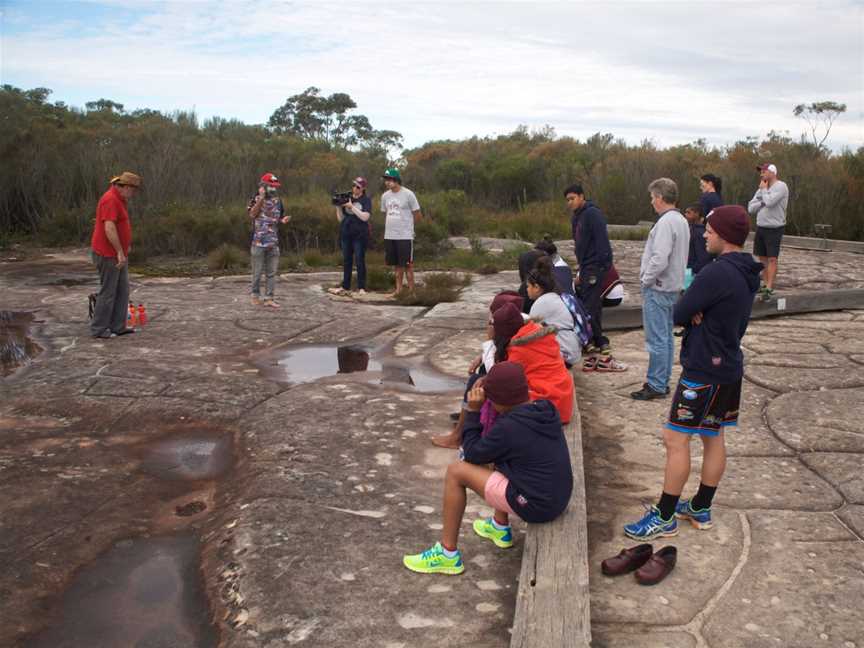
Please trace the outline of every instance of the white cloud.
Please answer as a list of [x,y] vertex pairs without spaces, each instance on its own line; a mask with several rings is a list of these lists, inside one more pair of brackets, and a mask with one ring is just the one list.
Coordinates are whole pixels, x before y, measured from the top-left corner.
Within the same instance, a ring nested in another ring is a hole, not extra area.
[[413,3],[394,6],[351,4],[170,2],[146,4],[143,17],[127,13],[128,4],[111,1],[96,4],[113,8],[104,24],[42,23],[3,37],[3,75],[17,85],[54,87],[59,101],[71,96],[108,97],[134,107],[197,109],[199,113],[262,123],[285,98],[315,84],[325,93],[348,91],[375,126],[400,130],[410,146],[429,140],[508,132],[520,123],[555,126],[558,133],[584,137],[599,130],[637,142],[647,137],[664,146],[703,138],[717,145],[774,130],[799,135],[805,125],[791,115],[796,103],[829,99],[847,103],[850,111],[838,120],[830,142],[855,146],[864,145],[864,64],[862,60],[862,6],[856,3],[790,4],[643,2],[589,3]]

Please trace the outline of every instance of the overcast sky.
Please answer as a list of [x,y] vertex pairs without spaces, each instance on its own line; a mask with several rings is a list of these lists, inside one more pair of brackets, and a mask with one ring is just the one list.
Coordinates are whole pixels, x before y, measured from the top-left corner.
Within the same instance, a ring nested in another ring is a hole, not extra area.
[[80,106],[93,99],[108,98],[134,108],[195,110],[202,119],[215,115],[260,124],[288,97],[314,85],[324,93],[348,92],[375,127],[401,131],[409,148],[429,141],[506,133],[523,123],[534,129],[549,123],[558,134],[584,138],[602,130],[635,144],[647,138],[664,147],[703,138],[717,146],[776,130],[798,139],[806,125],[791,114],[795,104],[831,100],[847,104],[849,110],[836,122],[829,141],[833,148],[864,146],[864,2],[847,0],[792,2],[522,2],[339,2],[98,0],[2,0],[1,82],[24,88],[43,86],[53,90],[52,100]]

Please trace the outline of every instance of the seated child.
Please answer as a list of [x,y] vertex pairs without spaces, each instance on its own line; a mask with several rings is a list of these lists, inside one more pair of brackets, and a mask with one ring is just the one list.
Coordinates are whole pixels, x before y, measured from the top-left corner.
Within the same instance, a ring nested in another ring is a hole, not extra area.
[[456,424],[449,433],[430,437],[431,442],[435,445],[443,448],[456,449],[460,447],[468,394],[479,378],[484,377],[495,361],[495,346],[493,341],[494,335],[491,314],[506,303],[513,303],[517,309],[522,309],[522,298],[514,291],[506,290],[496,294],[490,305],[490,315],[487,325],[487,339],[483,342],[480,355],[476,357],[468,369],[469,378],[466,383],[461,411],[456,415]]
[[[501,362],[493,366],[481,387],[474,386],[470,393],[462,446],[463,460],[448,465],[445,479],[442,518],[443,528],[441,541],[422,553],[404,556],[403,563],[410,570],[421,573],[461,574],[465,569],[461,554],[457,547],[459,530],[466,505],[468,487],[482,497],[495,510],[492,517],[473,521],[474,532],[504,549],[514,544],[508,515],[514,514],[528,522],[536,523],[554,520],[566,509],[572,492],[573,478],[568,449],[561,422],[555,407],[547,400],[530,401],[525,373],[521,366],[512,362]],[[480,411],[487,397],[499,415],[487,436],[481,437]]]

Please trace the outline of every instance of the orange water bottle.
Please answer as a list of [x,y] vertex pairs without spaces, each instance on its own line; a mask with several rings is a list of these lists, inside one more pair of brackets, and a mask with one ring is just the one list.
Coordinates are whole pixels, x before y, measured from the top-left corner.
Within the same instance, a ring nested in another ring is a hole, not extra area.
[[128,324],[129,328],[133,328],[138,325],[138,321],[137,312],[134,304],[130,301],[129,307],[129,311]]
[[143,304],[138,304],[138,319],[140,326],[144,327],[147,323],[147,314],[145,308]]

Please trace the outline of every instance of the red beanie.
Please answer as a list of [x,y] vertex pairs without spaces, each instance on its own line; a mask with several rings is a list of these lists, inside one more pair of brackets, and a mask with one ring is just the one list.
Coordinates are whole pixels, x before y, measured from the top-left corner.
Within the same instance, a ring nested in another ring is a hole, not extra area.
[[710,213],[708,223],[714,232],[727,242],[737,246],[743,246],[750,231],[750,224],[746,210],[738,205],[727,205],[715,208]]
[[521,311],[523,304],[523,299],[516,291],[506,290],[496,294],[490,305],[490,313],[493,313],[507,303],[512,303]]
[[498,337],[512,338],[524,324],[524,320],[520,311],[513,303],[507,303],[492,313],[493,325],[495,336]]
[[486,397],[495,404],[506,406],[519,405],[530,400],[528,383],[522,366],[514,362],[502,362],[494,365],[483,381],[483,386]]

